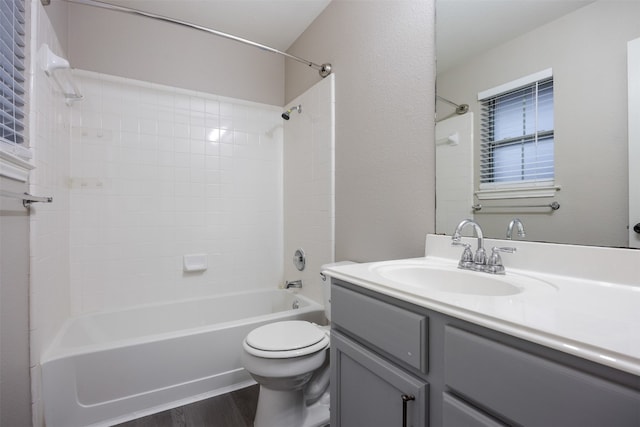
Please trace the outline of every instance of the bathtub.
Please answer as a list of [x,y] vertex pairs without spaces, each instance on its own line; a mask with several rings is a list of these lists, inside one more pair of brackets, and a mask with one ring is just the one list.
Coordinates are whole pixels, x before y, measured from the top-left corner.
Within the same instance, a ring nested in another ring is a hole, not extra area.
[[260,325],[279,320],[300,319],[321,323],[324,319],[323,305],[285,290],[256,290],[200,299],[142,306],[120,311],[103,312],[72,318],[66,322],[41,360],[42,378],[42,398],[44,403],[45,419],[47,427],[98,426],[111,425],[242,388],[255,383],[241,365],[242,340],[248,332]]

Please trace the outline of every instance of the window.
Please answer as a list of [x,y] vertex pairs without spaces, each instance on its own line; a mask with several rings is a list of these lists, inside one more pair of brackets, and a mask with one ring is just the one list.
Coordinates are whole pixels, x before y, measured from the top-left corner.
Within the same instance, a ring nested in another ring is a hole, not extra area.
[[553,80],[550,69],[478,94],[482,109],[480,160],[480,190],[497,190],[507,188],[552,186],[554,177],[554,128],[553,105]]
[[1,94],[0,101],[0,150],[4,146],[14,147],[24,143],[25,123],[25,7],[24,0],[0,0],[0,90]]

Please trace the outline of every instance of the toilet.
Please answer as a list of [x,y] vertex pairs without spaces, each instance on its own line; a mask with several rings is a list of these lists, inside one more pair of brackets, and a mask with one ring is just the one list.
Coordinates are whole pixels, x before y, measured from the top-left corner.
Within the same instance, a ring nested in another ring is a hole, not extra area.
[[[254,427],[320,427],[329,425],[329,326],[320,326],[306,321],[292,320],[271,323],[252,330],[246,337],[243,343],[242,359],[245,368],[260,385],[260,389]],[[323,287],[325,314],[330,321],[330,282],[323,277]]]

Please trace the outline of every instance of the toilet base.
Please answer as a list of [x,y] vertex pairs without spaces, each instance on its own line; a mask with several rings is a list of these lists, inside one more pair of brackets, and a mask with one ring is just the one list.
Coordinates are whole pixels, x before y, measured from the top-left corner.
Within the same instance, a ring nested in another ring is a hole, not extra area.
[[306,415],[303,422],[302,427],[322,427],[329,426],[330,417],[329,408],[330,399],[329,390],[319,399],[313,404],[306,407]]
[[328,391],[312,405],[306,406],[304,402],[304,394],[302,390],[285,391],[268,389],[260,385],[260,392],[257,410],[254,422],[254,427],[276,427],[289,426],[312,427],[322,427],[329,424],[329,393]]

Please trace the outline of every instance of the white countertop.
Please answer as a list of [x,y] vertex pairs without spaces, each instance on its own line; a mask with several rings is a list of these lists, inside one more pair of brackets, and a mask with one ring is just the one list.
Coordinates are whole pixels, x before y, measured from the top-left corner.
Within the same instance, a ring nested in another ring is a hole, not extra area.
[[[427,239],[426,256],[422,258],[347,265],[332,267],[325,271],[327,275],[433,310],[630,373],[640,375],[640,252],[632,250],[559,245],[526,242],[488,241],[485,247],[498,246],[517,246],[518,254],[502,255],[507,272],[503,279],[532,277],[548,284],[548,288],[502,296],[475,295],[435,291],[405,284],[385,278],[375,270],[382,265],[405,264],[426,265],[451,269],[457,267],[457,260],[450,255],[460,256],[462,248],[449,249],[450,237],[429,235]],[[539,260],[529,264],[537,266],[540,258],[535,255],[541,250],[549,260],[545,268],[526,269],[526,258]],[[598,274],[586,274],[599,262]],[[488,275],[481,272],[463,272],[472,275]],[[613,277],[614,281],[604,280],[604,276]],[[469,241],[475,248],[475,238]],[[521,264],[514,267],[509,264]]]

